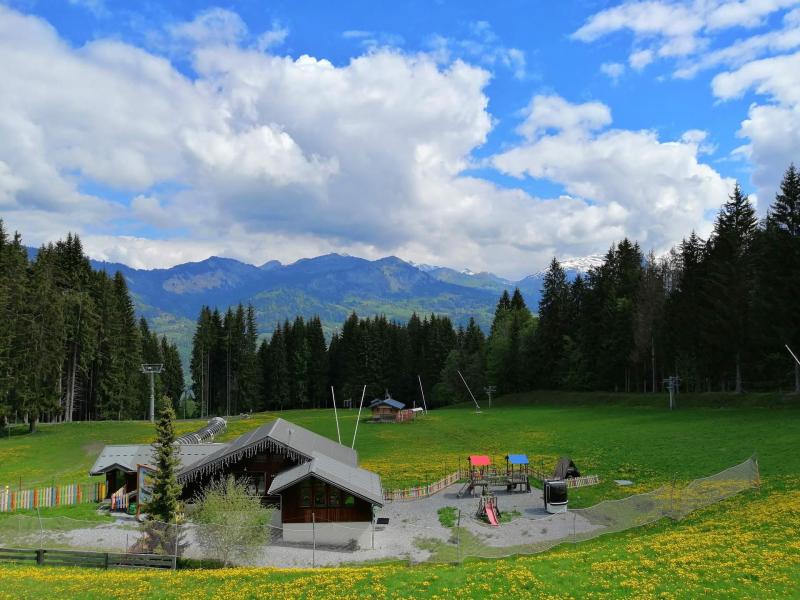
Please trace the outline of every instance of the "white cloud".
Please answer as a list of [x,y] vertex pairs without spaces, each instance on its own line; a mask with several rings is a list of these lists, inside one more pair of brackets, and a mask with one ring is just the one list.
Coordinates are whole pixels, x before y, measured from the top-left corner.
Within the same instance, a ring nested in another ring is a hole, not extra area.
[[798,163],[800,143],[800,51],[794,54],[756,60],[745,64],[736,70],[718,74],[712,81],[712,90],[719,99],[726,100],[740,97],[749,91],[766,97],[769,103],[763,104],[755,102],[750,105],[747,118],[742,122],[738,135],[748,140],[746,144],[736,150],[736,154],[747,157],[753,167],[753,181],[761,198],[773,198],[782,175],[791,162]]
[[[580,235],[592,236],[609,234],[630,235],[648,247],[664,249],[692,228],[708,229],[711,224],[704,219],[705,211],[718,207],[734,183],[722,177],[710,167],[698,161],[699,145],[706,137],[697,131],[687,132],[681,141],[661,142],[654,132],[604,129],[610,122],[610,111],[600,103],[571,104],[558,97],[534,97],[526,126],[540,135],[528,137],[527,142],[493,158],[495,166],[508,175],[548,179],[562,184],[573,199],[573,205],[565,221],[559,221],[560,234],[573,239]],[[551,114],[558,114],[560,123],[555,126]],[[544,130],[551,127],[557,131],[541,135]],[[541,106],[561,108],[541,111]]]
[[285,41],[289,34],[289,29],[276,21],[273,21],[271,29],[268,30],[259,35],[255,46],[262,52],[274,47],[282,45]]
[[526,78],[526,71],[527,63],[525,54],[522,50],[504,45],[487,21],[476,21],[469,24],[470,35],[460,39],[438,35],[432,36],[428,42],[430,52],[441,63],[448,63],[457,58],[474,61],[484,66],[491,68],[502,67],[511,71],[516,79],[522,79]]
[[[752,29],[762,26],[769,16],[797,5],[799,0],[705,0],[679,1],[655,0],[637,1],[630,0],[603,10],[590,16],[584,24],[572,34],[572,38],[585,42],[593,42],[605,36],[622,31],[630,31],[634,36],[634,48],[629,57],[629,64],[638,71],[651,62],[655,56],[665,58],[690,59],[700,56],[699,64],[681,65],[677,73],[679,77],[692,76],[707,61],[711,64],[718,64],[730,59],[730,55],[758,51],[757,47],[767,48],[771,46],[778,48],[792,42],[786,40],[779,42],[764,39],[752,42],[746,40],[735,42],[736,48],[713,51],[710,58],[702,56],[720,32],[733,28],[742,29]],[[648,48],[640,49],[644,41]]]
[[653,61],[653,51],[648,49],[643,49],[631,53],[629,57],[629,65],[635,70],[640,71]]
[[[600,251],[625,234],[657,246],[671,243],[703,221],[702,210],[725,199],[726,184],[712,168],[697,163],[700,139],[661,143],[652,132],[609,130],[611,111],[600,101],[574,105],[557,96],[534,97],[519,128],[526,141],[494,159],[498,168],[515,175],[529,174],[562,184],[569,195],[545,200],[462,173],[473,165],[472,152],[485,143],[492,126],[485,89],[491,73],[456,58],[440,63],[432,56],[376,48],[340,66],[312,56],[282,57],[260,51],[235,17],[223,11],[203,15],[174,31],[192,44],[193,78],[185,76],[166,59],[120,42],[101,39],[76,49],[69,46],[44,21],[0,7],[0,201],[7,225],[21,229],[33,244],[63,236],[67,230],[80,231],[92,255],[140,266],[162,266],[219,253],[256,263],[275,257],[284,261],[335,250],[370,257],[394,254],[419,262],[491,269],[510,276],[523,275],[544,265],[553,254],[580,256]],[[133,197],[128,206],[82,191],[104,187]],[[136,225],[148,224],[167,236],[178,230],[182,236],[163,240],[144,239]],[[472,35],[492,40],[484,26],[478,24]]]
[[246,36],[248,29],[245,23],[237,13],[221,8],[213,8],[198,14],[192,21],[178,23],[168,27],[169,34],[178,39],[184,39],[198,45],[221,44],[235,44]]
[[623,75],[625,71],[625,67],[623,64],[614,62],[607,62],[602,64],[600,68],[601,72],[607,76],[615,83],[619,80],[619,78]]
[[527,108],[525,121],[518,127],[518,132],[529,140],[533,140],[543,135],[549,130],[555,130],[568,134],[581,134],[601,128],[611,123],[611,111],[605,104],[598,102],[589,102],[582,104],[572,104],[561,97],[556,95],[538,95],[533,97]]

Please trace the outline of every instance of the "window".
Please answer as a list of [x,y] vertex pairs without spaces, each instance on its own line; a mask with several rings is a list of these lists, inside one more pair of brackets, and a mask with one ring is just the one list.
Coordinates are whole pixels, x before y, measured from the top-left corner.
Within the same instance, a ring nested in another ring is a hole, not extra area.
[[312,489],[311,482],[307,480],[301,483],[300,490],[300,508],[310,508],[312,505]]
[[327,506],[326,489],[325,483],[315,481],[313,486],[314,492],[314,507],[323,508]]
[[355,504],[355,500],[354,496],[350,495],[346,495],[344,501],[344,506],[352,508]]
[[341,493],[339,489],[334,487],[329,487],[329,506],[333,508],[337,508],[341,506]]

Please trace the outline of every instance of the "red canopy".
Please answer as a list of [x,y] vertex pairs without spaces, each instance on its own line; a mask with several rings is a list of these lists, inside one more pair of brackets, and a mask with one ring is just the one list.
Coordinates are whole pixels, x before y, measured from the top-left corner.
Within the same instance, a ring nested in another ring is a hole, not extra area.
[[471,466],[486,466],[490,465],[490,460],[489,456],[485,455],[471,455],[469,458]]

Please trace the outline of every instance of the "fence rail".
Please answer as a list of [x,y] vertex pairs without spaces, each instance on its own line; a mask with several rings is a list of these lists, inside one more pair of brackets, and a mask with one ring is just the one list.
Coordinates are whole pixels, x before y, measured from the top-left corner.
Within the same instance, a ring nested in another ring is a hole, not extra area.
[[[447,475],[443,478],[430,484],[419,486],[393,490],[384,490],[384,500],[389,501],[403,501],[419,499],[428,497],[457,482],[464,478],[468,477],[468,472],[459,468],[458,470]],[[568,488],[577,488],[600,484],[600,477],[597,475],[589,475],[581,477],[566,479]],[[541,473],[536,471],[532,471],[531,476],[540,480],[551,478]]]
[[0,562],[33,562],[38,565],[92,567],[108,569],[115,567],[127,567],[176,569],[176,557],[172,555],[111,553],[65,550],[0,548]]
[[458,481],[462,478],[462,470],[460,469],[447,475],[443,478],[432,483],[421,486],[407,488],[395,490],[384,490],[384,500],[389,501],[402,501],[418,499],[427,497],[436,493]]
[[7,486],[0,488],[0,512],[12,512],[16,510],[21,510],[79,504],[86,502],[96,503],[104,499],[106,494],[106,482],[96,482],[84,484],[71,484],[41,487],[23,490],[14,490]]

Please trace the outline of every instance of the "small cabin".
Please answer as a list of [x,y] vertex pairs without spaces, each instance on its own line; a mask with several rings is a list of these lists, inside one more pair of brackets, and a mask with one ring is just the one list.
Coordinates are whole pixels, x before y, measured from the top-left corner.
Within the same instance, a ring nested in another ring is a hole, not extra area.
[[411,410],[405,409],[405,404],[392,398],[387,391],[385,398],[377,398],[373,400],[369,407],[372,413],[372,422],[381,423],[392,423],[410,420],[414,418],[415,412]]

